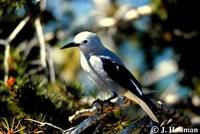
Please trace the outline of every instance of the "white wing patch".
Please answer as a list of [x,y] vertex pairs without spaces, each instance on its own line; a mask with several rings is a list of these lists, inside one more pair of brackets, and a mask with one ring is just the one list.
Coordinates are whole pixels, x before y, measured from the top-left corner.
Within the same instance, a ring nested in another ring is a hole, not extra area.
[[119,66],[116,67],[119,72]]
[[89,60],[91,64],[95,69],[96,70],[97,70],[101,71],[103,68],[102,62],[100,58],[96,56],[91,56]]
[[104,78],[108,78],[106,73],[103,68],[103,64],[101,60],[98,56],[91,56],[89,60],[89,61],[91,65],[91,67],[98,76],[98,77],[102,79],[102,81],[104,81],[105,83]]
[[136,89],[139,93],[142,97],[142,92],[141,91],[138,87],[134,82],[134,81],[131,80],[133,79],[130,79],[132,83],[133,83],[136,88]]

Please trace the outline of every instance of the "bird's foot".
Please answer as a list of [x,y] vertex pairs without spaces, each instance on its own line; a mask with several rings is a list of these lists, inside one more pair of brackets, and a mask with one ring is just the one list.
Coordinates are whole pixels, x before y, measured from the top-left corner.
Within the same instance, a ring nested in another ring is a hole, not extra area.
[[96,100],[92,103],[92,105],[99,104],[101,105],[105,102],[103,100],[98,99]]
[[101,100],[99,99],[95,100],[92,104],[93,105],[96,103],[101,104],[101,105],[105,103],[110,103],[111,101],[112,100],[116,98],[117,96],[117,94],[115,93],[113,93],[112,96],[105,100]]
[[105,102],[109,102],[117,97],[117,94],[113,92],[112,96],[110,97],[106,100],[105,101]]
[[94,107],[98,109],[97,111],[100,113],[103,113],[104,111],[104,109],[108,109],[109,106],[112,110],[113,109],[115,105],[113,105],[115,104],[110,101],[114,98],[109,97],[111,98],[109,98],[106,100],[102,100],[98,99],[96,100],[92,103],[92,107]]
[[103,106],[105,102],[102,100],[98,99],[96,100],[92,103],[92,107],[96,107],[100,113],[103,111]]
[[98,111],[102,111],[102,110],[105,106],[106,108],[108,104],[112,104],[111,100],[115,99],[117,96],[117,94],[115,93],[113,93],[112,96],[105,100],[101,100],[99,99],[95,100],[92,104],[92,106],[99,107],[97,108],[101,110]]

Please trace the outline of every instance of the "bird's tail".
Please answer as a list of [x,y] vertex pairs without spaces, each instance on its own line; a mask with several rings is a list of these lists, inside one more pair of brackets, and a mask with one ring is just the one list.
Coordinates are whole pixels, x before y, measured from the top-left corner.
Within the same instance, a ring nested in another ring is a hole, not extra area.
[[[144,96],[144,100],[143,100],[132,93],[133,92],[128,91],[124,93],[124,96],[133,101],[134,101],[139,104],[142,108],[154,122],[159,123],[158,119],[157,118],[153,112],[150,108],[151,107],[147,105],[151,105],[149,104],[153,102],[148,102],[151,100],[149,100],[145,97]],[[152,105],[151,106],[152,108]]]

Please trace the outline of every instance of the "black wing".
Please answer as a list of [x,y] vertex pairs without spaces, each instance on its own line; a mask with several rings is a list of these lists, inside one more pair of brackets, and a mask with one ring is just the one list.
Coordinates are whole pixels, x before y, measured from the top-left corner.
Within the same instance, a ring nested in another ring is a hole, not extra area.
[[138,96],[142,96],[142,90],[141,90],[142,88],[140,84],[132,74],[122,65],[115,62],[110,59],[101,56],[100,58],[102,61],[104,70],[105,70],[110,78],[116,82],[122,87],[126,89],[127,89],[133,93]]

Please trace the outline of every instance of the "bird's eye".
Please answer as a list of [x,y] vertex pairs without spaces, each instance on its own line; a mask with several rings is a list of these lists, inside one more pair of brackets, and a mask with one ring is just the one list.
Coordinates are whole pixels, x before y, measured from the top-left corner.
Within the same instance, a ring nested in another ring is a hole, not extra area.
[[84,40],[83,43],[85,44],[89,41],[86,40]]

